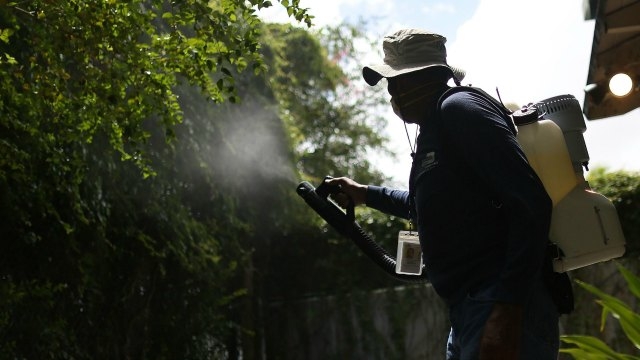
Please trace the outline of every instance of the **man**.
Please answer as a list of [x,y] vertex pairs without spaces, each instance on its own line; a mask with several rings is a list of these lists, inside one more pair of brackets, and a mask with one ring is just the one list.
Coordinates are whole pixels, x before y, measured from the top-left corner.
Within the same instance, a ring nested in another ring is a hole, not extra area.
[[422,30],[406,29],[385,37],[383,42],[384,64],[363,68],[363,77],[371,87],[386,77],[393,110],[404,122],[419,124],[420,134],[411,146],[413,160],[408,191],[361,184],[347,178],[335,178],[330,183],[340,186],[341,192],[333,197],[343,207],[347,196],[357,205],[364,204],[384,212],[409,219],[417,226],[428,277],[435,290],[449,306],[451,330],[447,347],[447,359],[512,359],[551,360],[557,358],[559,344],[558,321],[559,314],[542,276],[552,270],[545,257],[550,223],[551,201],[538,177],[529,165],[523,152],[516,140],[516,129],[502,105],[482,92],[466,87],[450,88],[447,84],[451,78],[459,86],[463,74],[446,63],[445,37]]

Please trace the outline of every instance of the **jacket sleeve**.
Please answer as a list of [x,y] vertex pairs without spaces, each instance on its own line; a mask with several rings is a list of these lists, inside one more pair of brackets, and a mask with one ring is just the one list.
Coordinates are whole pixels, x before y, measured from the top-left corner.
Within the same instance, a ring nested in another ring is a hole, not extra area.
[[522,303],[530,294],[531,286],[540,274],[543,265],[549,230],[552,203],[537,175],[529,165],[512,129],[511,119],[503,115],[490,101],[475,93],[459,92],[446,99],[442,105],[441,117],[444,135],[460,155],[471,176],[486,186],[488,190],[497,195],[504,208],[506,216],[504,225],[507,229],[506,257],[499,281],[492,294],[496,301],[511,303]]
[[391,215],[406,219],[409,219],[410,214],[409,193],[408,191],[392,189],[384,187],[369,185],[367,190],[366,201],[367,206]]

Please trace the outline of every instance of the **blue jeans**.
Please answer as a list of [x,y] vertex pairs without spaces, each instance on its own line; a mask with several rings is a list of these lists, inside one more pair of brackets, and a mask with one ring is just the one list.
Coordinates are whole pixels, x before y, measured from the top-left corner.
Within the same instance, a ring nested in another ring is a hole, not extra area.
[[[520,360],[556,360],[558,356],[559,342],[558,312],[543,282],[539,280],[534,286],[533,292],[525,306],[523,316],[523,323]],[[494,301],[480,290],[469,296],[464,300],[450,308],[450,320],[452,325],[447,345],[446,360],[474,360],[478,358],[479,344],[485,323],[491,312]]]

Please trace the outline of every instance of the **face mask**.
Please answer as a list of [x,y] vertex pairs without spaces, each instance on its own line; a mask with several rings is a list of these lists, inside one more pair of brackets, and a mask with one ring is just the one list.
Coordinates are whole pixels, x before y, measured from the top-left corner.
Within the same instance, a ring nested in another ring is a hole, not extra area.
[[407,92],[391,98],[390,102],[393,110],[396,115],[401,119],[406,122],[407,120],[402,114],[402,110],[419,102],[426,98],[432,97],[439,92],[442,91],[442,87],[437,87],[430,89],[424,89],[433,85],[433,83],[429,83],[413,89]]
[[394,98],[392,97],[390,101],[392,108],[393,112],[402,120],[404,121],[404,119],[401,113],[400,107],[397,104]]

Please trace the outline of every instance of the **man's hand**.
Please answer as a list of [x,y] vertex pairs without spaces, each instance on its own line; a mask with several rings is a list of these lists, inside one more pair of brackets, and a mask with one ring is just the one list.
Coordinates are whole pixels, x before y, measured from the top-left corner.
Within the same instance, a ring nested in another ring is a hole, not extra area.
[[522,323],[523,313],[522,306],[513,304],[496,303],[486,323],[480,343],[479,360],[517,360],[519,356],[522,333]]
[[342,177],[327,180],[327,184],[336,185],[340,188],[340,193],[332,194],[331,197],[340,207],[347,208],[350,198],[353,202],[354,206],[365,204],[366,198],[367,186],[360,184],[350,178]]

